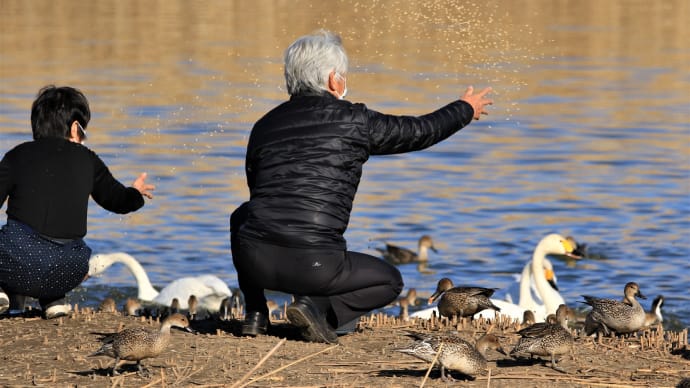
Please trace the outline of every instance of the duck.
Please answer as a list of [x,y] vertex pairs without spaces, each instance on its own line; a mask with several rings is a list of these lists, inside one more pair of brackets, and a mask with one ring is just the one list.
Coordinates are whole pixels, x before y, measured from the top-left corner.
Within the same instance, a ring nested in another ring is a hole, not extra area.
[[438,299],[438,310],[441,316],[452,318],[453,316],[462,317],[471,317],[480,311],[487,309],[491,309],[500,312],[500,308],[493,304],[490,299],[496,289],[492,288],[476,287],[454,287],[452,280],[448,278],[443,278],[438,281],[436,290],[428,300],[429,305]]
[[568,323],[568,309],[565,304],[561,304],[558,308],[555,315],[550,314],[547,322],[536,323],[518,331],[518,333],[521,337],[518,342],[509,354],[514,357],[519,353],[529,353],[531,358],[534,355],[551,356],[551,367],[555,370],[566,373],[556,365],[556,356],[568,353],[571,350],[574,343],[574,339],[567,327]]
[[117,311],[116,303],[114,299],[110,297],[106,297],[99,305],[98,310],[100,312],[112,313],[116,313]]
[[116,359],[112,369],[112,376],[118,375],[117,367],[121,360],[132,361],[136,361],[139,373],[143,375],[145,374],[141,364],[142,360],[149,358],[158,357],[168,344],[170,339],[170,328],[177,327],[193,333],[189,326],[189,320],[182,314],[177,313],[169,316],[161,322],[160,329],[154,329],[142,327],[132,328],[128,328],[116,333],[107,336],[101,339],[102,346],[95,352],[88,356],[98,356],[103,355]]
[[636,298],[647,299],[641,292],[639,285],[634,282],[628,282],[624,288],[624,301],[602,298],[586,295],[581,296],[586,300],[583,303],[592,307],[592,309],[587,315],[585,319],[585,333],[589,336],[595,333],[609,335],[611,331],[620,334],[625,334],[635,332],[643,328],[646,320],[646,313],[641,305]]
[[189,320],[195,320],[197,316],[198,310],[198,300],[194,294],[193,294],[189,296],[188,301],[188,312]]
[[[520,305],[496,298],[490,298],[491,302],[500,309],[500,314],[509,318],[519,321],[523,319],[525,310],[533,310],[536,322],[544,322],[548,314],[555,313],[560,304],[564,304],[564,300],[558,291],[549,284],[544,270],[546,255],[572,255],[574,247],[568,240],[559,234],[553,233],[547,235],[540,240],[533,253],[532,260],[528,262],[529,270],[533,275],[536,290],[542,299],[543,303],[539,304],[533,300],[529,294],[529,276],[524,276],[521,280],[521,296],[524,305],[533,307],[527,308]],[[434,308],[420,310],[410,315],[411,318],[418,318],[429,319],[434,312],[438,316],[438,309]],[[475,314],[474,319],[481,317],[488,319],[495,319],[498,312],[488,309]]]
[[651,305],[650,311],[645,313],[645,320],[644,327],[648,327],[663,322],[663,317],[661,312],[661,308],[664,302],[664,298],[663,295],[658,295],[653,301]]
[[128,298],[125,303],[123,309],[126,316],[138,316],[142,308],[141,303],[136,299],[132,298]]
[[399,297],[396,303],[400,306],[400,311],[398,316],[401,320],[405,322],[409,321],[409,306],[413,306],[416,305],[417,299],[417,292],[415,288],[410,288],[405,296]]
[[167,307],[174,297],[179,300],[181,309],[188,309],[188,297],[193,294],[199,299],[199,307],[211,312],[218,312],[223,298],[232,296],[232,292],[226,283],[215,275],[206,275],[183,277],[175,280],[159,291],[153,287],[146,272],[140,263],[132,256],[124,252],[116,252],[112,253],[102,253],[94,255],[90,258],[88,276],[98,276],[115,263],[123,263],[135,277],[138,288],[138,299]]
[[173,298],[170,304],[169,309],[169,313],[172,314],[179,313],[181,309],[180,304],[180,302],[178,298]]
[[392,264],[424,263],[428,262],[428,252],[430,248],[434,253],[438,253],[434,245],[432,237],[428,235],[422,235],[418,241],[418,251],[416,252],[406,248],[390,244],[387,243],[385,248],[374,248],[382,254],[383,259]]
[[506,354],[495,334],[485,334],[478,340],[474,346],[468,342],[455,335],[432,335],[415,332],[408,332],[408,335],[416,339],[414,343],[406,347],[394,350],[410,355],[428,362],[432,362],[441,348],[438,359],[441,369],[441,380],[446,381],[454,381],[450,374],[446,375],[446,369],[453,370],[468,376],[473,377],[484,372],[487,368],[486,351],[492,348],[502,354]]
[[525,327],[535,324],[536,322],[534,314],[531,310],[525,310],[523,315],[523,319],[521,325]]
[[271,317],[272,317],[274,312],[279,312],[279,310],[281,306],[274,300],[270,300],[270,299],[266,301],[266,303],[268,310],[268,316]]

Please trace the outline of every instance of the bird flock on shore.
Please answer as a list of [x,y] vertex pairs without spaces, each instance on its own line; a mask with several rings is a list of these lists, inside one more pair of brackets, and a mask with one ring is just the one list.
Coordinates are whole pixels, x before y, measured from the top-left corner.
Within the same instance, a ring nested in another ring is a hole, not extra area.
[[[474,341],[454,331],[440,332],[401,331],[401,335],[412,340],[404,346],[396,347],[395,351],[432,363],[438,363],[443,381],[452,380],[450,370],[471,378],[487,371],[487,351],[492,350],[515,359],[538,356],[548,357],[552,369],[568,374],[556,359],[572,351],[578,331],[573,329],[577,312],[567,305],[558,291],[552,264],[545,256],[558,255],[574,258],[578,257],[577,244],[573,238],[550,233],[541,240],[519,277],[519,293],[499,298],[494,295],[498,289],[468,285],[456,286],[450,278],[444,277],[439,280],[435,292],[426,300],[428,305],[436,305],[410,313],[410,308],[419,304],[420,299],[414,287],[396,301],[400,308],[400,318],[404,321],[442,317],[459,320],[496,319],[501,315],[520,322],[519,339],[510,352],[505,351],[498,336],[488,332]],[[221,320],[242,319],[242,302],[239,290],[231,290],[225,282],[213,275],[191,276],[178,279],[159,291],[153,287],[141,263],[126,252],[93,255],[90,261],[89,276],[100,276],[112,265],[118,263],[125,265],[135,278],[137,285],[137,298],[128,298],[122,308],[123,314],[131,316],[154,315],[162,320],[159,328],[132,327],[99,338],[100,348],[90,356],[108,356],[115,360],[111,370],[112,375],[118,374],[118,365],[124,361],[136,362],[139,374],[147,374],[141,363],[145,359],[159,356],[170,342],[170,328],[178,328],[193,332],[191,325],[195,320],[212,319]],[[628,335],[662,322],[661,308],[664,302],[663,296],[657,296],[649,312],[644,310],[637,298],[645,298],[636,282],[630,282],[624,285],[622,300],[583,295],[580,304],[592,307],[584,316],[581,335],[590,336]],[[432,238],[427,235],[420,237],[417,252],[389,244],[379,249],[382,259],[396,265],[416,263],[419,270],[428,271],[429,250],[436,252]],[[98,311],[105,313],[118,313],[115,299],[105,298],[98,307]],[[278,303],[269,300],[269,311],[278,310]]]

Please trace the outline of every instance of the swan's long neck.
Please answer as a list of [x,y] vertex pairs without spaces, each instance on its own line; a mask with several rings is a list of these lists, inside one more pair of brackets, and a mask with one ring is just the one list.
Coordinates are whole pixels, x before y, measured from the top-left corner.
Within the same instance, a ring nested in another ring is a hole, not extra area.
[[531,261],[524,266],[520,279],[519,296],[518,306],[525,307],[534,304],[531,294],[530,286],[531,266]]
[[545,276],[543,263],[546,255],[546,250],[542,244],[539,244],[533,253],[532,264],[531,266],[532,270],[532,275],[534,278],[536,287],[543,300],[545,308],[547,314],[555,313],[558,307],[557,303],[554,299],[550,286]]
[[138,286],[138,299],[146,301],[152,301],[159,293],[152,285],[144,269],[138,261],[128,255],[115,255],[113,262],[119,262],[125,265],[135,278]]

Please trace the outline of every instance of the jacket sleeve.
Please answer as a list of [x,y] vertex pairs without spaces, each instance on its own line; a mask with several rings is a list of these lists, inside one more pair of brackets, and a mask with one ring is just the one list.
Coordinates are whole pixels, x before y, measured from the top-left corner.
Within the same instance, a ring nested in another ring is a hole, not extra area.
[[431,113],[417,117],[388,115],[371,110],[366,111],[370,142],[370,154],[377,155],[395,154],[425,149],[447,138],[471,122],[473,117],[473,108],[468,102],[457,100]]
[[105,209],[112,212],[120,214],[124,214],[135,211],[142,207],[144,203],[143,197],[139,191],[132,187],[126,187],[113,177],[108,168],[98,156],[93,154],[95,160],[94,169],[94,186],[91,194],[96,203]]
[[11,187],[11,173],[8,158],[6,155],[0,162],[0,208],[2,208],[9,194]]

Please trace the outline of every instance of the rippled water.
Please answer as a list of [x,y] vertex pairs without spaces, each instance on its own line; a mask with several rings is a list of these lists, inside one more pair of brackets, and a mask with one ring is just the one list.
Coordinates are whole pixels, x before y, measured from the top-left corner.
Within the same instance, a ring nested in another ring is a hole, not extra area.
[[[583,293],[619,298],[626,281],[637,281],[650,300],[659,293],[667,297],[664,312],[674,328],[690,324],[690,51],[690,4],[684,1],[648,2],[555,1],[489,2],[480,6],[461,1],[428,2],[380,1],[358,3],[306,1],[162,2],[28,2],[4,0],[0,16],[0,153],[30,138],[29,108],[37,90],[48,83],[76,85],[89,96],[93,112],[88,145],[99,154],[123,182],[131,182],[140,171],[147,171],[157,187],[156,198],[135,214],[121,217],[91,205],[87,240],[96,252],[127,251],[142,261],[155,285],[161,286],[184,274],[216,273],[234,287],[238,281],[229,255],[228,214],[247,197],[243,171],[245,145],[254,120],[286,98],[282,76],[282,51],[295,38],[322,26],[341,33],[351,60],[348,98],[384,112],[421,115],[459,96],[467,85],[494,87],[492,113],[446,141],[427,150],[403,155],[373,158],[367,163],[347,235],[350,249],[373,253],[387,241],[413,248],[422,233],[433,235],[440,252],[431,256],[432,275],[419,274],[414,266],[401,267],[407,287],[415,287],[422,296],[430,294],[440,276],[450,276],[454,282],[506,288],[528,259],[540,238],[554,231],[587,243],[592,257],[572,266],[556,261],[560,290],[568,303],[575,306]],[[135,295],[134,280],[122,267],[113,267],[103,278],[90,279],[71,298],[82,305],[95,305],[106,295]]]

